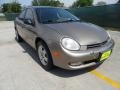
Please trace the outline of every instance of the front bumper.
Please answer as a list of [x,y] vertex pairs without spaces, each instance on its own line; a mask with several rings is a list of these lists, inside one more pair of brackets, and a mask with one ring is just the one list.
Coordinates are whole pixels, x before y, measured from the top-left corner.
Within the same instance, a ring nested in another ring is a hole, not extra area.
[[101,55],[101,53],[106,52],[104,51],[112,50],[114,46],[114,42],[111,38],[111,40],[104,45],[105,46],[89,49],[90,50],[80,51],[69,51],[63,48],[62,47],[60,51],[59,49],[60,55],[60,57],[59,58],[53,57],[53,61],[55,65],[62,68],[71,70],[75,70],[88,67],[96,65],[101,63],[101,61],[99,59]]

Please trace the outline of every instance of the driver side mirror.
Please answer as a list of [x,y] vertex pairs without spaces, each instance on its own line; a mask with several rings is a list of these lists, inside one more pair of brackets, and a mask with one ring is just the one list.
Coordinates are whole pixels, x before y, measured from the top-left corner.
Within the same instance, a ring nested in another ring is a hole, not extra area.
[[25,24],[34,26],[34,24],[33,20],[29,19],[24,19],[24,22]]

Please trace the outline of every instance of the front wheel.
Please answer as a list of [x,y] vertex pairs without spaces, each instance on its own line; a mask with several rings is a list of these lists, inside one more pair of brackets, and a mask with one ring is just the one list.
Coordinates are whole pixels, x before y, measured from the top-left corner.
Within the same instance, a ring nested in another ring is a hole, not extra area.
[[44,42],[38,42],[37,45],[37,50],[40,62],[41,66],[46,70],[50,70],[53,69],[53,63],[52,59],[51,54],[47,46]]

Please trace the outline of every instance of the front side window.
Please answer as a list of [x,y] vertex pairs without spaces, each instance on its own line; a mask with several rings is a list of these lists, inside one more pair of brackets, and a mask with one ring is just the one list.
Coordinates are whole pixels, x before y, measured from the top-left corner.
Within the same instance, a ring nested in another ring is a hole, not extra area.
[[46,24],[51,23],[59,23],[68,22],[72,22],[79,21],[79,19],[78,18],[67,11],[63,9],[59,8],[37,8],[36,10],[37,16],[39,21]]
[[29,9],[28,8],[25,16],[25,19],[28,19],[33,20],[33,14],[31,10]]

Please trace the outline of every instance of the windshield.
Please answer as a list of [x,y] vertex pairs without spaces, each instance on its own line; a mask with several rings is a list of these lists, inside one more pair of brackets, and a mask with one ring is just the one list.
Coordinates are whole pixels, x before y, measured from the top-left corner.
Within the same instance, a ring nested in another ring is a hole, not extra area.
[[39,22],[46,24],[51,23],[60,23],[69,22],[73,22],[80,21],[78,18],[67,11],[63,9],[57,8],[37,8],[36,11]]

